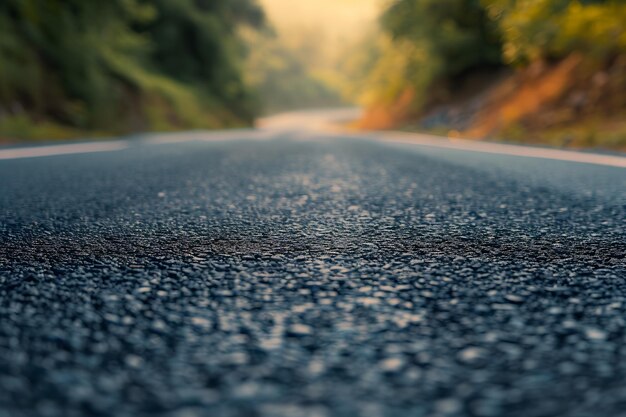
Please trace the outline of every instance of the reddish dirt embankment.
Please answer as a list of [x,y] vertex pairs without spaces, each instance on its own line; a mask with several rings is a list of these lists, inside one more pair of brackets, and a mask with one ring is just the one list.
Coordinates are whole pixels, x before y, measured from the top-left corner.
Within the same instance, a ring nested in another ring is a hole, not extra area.
[[479,139],[507,139],[520,142],[541,143],[559,146],[590,147],[604,147],[626,150],[626,55],[618,56],[604,64],[592,63],[580,55],[574,54],[556,63],[536,62],[528,67],[517,71],[485,75],[477,82],[476,77],[467,80],[449,94],[450,99],[426,105],[425,110],[417,114],[410,111],[413,95],[408,91],[392,106],[370,108],[358,126],[367,129],[379,129],[402,128],[413,130],[424,130],[448,135]]

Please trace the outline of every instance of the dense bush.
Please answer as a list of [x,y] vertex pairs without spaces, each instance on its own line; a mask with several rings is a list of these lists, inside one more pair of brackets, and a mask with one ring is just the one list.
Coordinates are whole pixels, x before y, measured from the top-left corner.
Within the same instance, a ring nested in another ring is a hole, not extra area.
[[445,95],[448,81],[455,80],[469,73],[486,68],[491,68],[502,64],[501,41],[496,23],[489,19],[485,10],[479,0],[399,0],[393,2],[381,17],[382,33],[371,36],[368,45],[370,52],[352,59],[351,66],[363,95],[364,102],[368,105],[392,102],[401,96],[406,96],[408,91],[414,98],[416,108],[423,104],[425,96],[434,97],[433,86],[441,87],[438,93]]
[[406,40],[427,49],[441,61],[441,75],[455,77],[475,68],[500,64],[501,46],[496,26],[487,16],[479,0],[398,0],[382,15],[382,27],[396,39]]
[[585,56],[588,61],[602,62],[626,52],[626,2],[622,0],[396,0],[391,3],[381,19],[382,32],[373,43],[375,52],[361,58],[360,65],[367,68],[360,80],[361,89],[366,92],[366,103],[388,103],[406,96],[407,90],[413,93],[413,108],[418,109],[425,103],[425,97],[432,98],[458,84],[470,72],[500,65],[522,66],[538,60],[558,60],[576,52]]
[[239,24],[262,25],[263,14],[252,0],[4,0],[0,4],[0,131],[11,135],[11,126],[22,126],[15,120],[26,120],[28,124],[53,123],[70,128],[113,132],[140,130],[219,126],[249,122],[254,114],[253,101],[243,79],[240,67],[242,48],[234,32]]
[[626,51],[626,3],[622,0],[582,0],[578,1],[562,0],[528,0],[524,1],[508,0],[482,0],[492,19],[498,23],[502,30],[504,45],[504,55],[507,62],[523,64],[538,59],[559,59],[575,51],[583,53],[596,60],[603,59],[612,54]]

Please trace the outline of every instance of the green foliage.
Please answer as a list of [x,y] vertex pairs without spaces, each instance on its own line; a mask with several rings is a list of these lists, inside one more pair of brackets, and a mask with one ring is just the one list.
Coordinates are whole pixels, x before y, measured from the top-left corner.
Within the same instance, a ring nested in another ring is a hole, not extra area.
[[602,64],[616,55],[626,53],[626,2],[622,0],[396,0],[391,2],[381,18],[382,33],[371,40],[368,55],[362,53],[356,62],[367,71],[356,78],[363,89],[366,105],[392,103],[408,91],[414,92],[413,106],[417,111],[424,105],[427,96],[431,102],[444,101],[453,95],[454,90],[471,72],[504,65],[526,65],[537,60],[559,60],[575,52],[584,55],[588,61]]
[[522,0],[483,0],[483,4],[487,9],[490,17],[500,25],[503,36],[504,46],[503,54],[508,63],[524,64],[539,59],[556,59],[564,57],[573,52],[579,52],[597,60],[605,59],[611,55],[626,51],[626,4],[621,0]]
[[0,119],[27,120],[42,124],[53,123],[72,129],[118,132],[141,130],[224,126],[251,122],[254,111],[254,99],[244,81],[241,69],[243,50],[235,32],[237,25],[262,25],[263,14],[252,0],[3,0],[0,4]]
[[487,16],[479,0],[398,0],[382,16],[382,27],[396,39],[407,40],[429,50],[442,62],[441,75],[455,77],[475,68],[481,68],[487,65],[499,65],[501,44],[494,24]]
[[[359,102],[368,107],[392,105],[407,89],[417,92],[424,93],[440,72],[442,64],[440,57],[433,53],[427,44],[419,44],[403,39],[394,40],[385,34],[371,34],[366,39],[363,46],[355,50],[344,63],[345,72],[351,75],[351,79],[346,96],[356,97]],[[415,99],[415,105],[421,104],[421,100],[426,94],[416,94]]]
[[496,24],[489,19],[479,0],[399,0],[393,2],[380,19],[383,33],[369,38],[370,53],[354,59],[366,68],[364,76],[355,77],[364,88],[365,93],[362,98],[366,105],[390,103],[408,91],[413,92],[415,109],[423,106],[425,96],[434,96],[433,87],[440,86],[440,94],[446,95],[446,84],[473,71],[501,65],[501,43]]
[[[566,128],[560,127],[543,130],[539,132],[535,131],[530,131],[519,124],[515,124],[508,127],[499,133],[500,137],[507,141],[521,143],[532,143],[548,145],[556,147],[564,147],[610,149],[622,150],[626,149],[626,123],[607,122],[607,120],[600,115],[590,119],[584,119],[573,123]],[[617,119],[626,120],[623,115]]]

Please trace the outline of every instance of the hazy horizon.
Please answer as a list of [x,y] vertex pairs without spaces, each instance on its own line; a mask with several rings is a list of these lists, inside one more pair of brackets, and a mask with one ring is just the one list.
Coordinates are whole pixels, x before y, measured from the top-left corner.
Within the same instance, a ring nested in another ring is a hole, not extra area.
[[381,0],[259,0],[265,10],[270,21],[281,35],[298,30],[304,30],[309,31],[313,29],[319,30],[325,37],[329,37],[333,40],[351,42],[363,35],[363,27],[372,24],[376,19],[380,9]]

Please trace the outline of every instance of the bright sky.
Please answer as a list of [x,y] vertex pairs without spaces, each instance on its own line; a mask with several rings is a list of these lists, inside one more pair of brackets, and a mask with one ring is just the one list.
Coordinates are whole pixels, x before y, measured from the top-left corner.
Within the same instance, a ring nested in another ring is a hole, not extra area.
[[315,28],[325,32],[333,38],[338,39],[350,40],[357,39],[363,32],[365,26],[372,23],[378,15],[380,0],[260,0],[273,24],[282,32],[288,32],[298,28],[311,29]]

